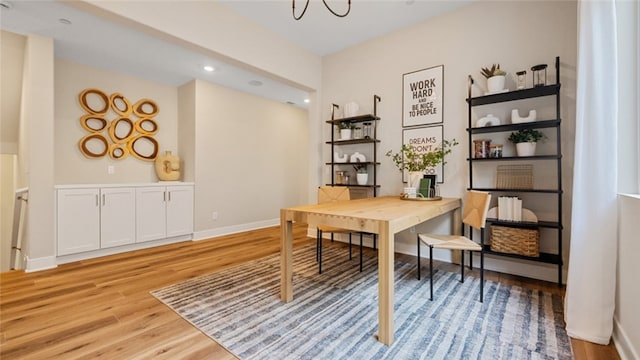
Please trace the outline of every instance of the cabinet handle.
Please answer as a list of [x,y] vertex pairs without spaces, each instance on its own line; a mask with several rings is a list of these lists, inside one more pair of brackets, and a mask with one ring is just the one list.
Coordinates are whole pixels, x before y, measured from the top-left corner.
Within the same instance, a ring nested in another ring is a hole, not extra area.
[[95,204],[97,208],[99,205],[99,196],[97,193],[95,196]]
[[168,201],[171,201],[171,193],[172,192],[168,191]]
[[163,202],[166,202],[167,200],[167,192],[165,192],[167,191],[163,192]]

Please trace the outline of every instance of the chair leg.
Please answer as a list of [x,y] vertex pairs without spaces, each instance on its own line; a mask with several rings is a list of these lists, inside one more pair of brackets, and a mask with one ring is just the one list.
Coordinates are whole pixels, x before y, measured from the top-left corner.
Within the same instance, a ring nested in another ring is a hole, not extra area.
[[364,234],[360,233],[360,256],[359,267],[360,265],[359,271],[362,272],[363,270],[363,235]]
[[430,274],[430,299],[428,300],[432,301],[433,299],[433,257],[432,253],[433,251],[433,247],[431,246],[429,246],[429,254]]
[[416,237],[417,241],[417,279],[420,280],[421,278],[421,264],[420,245],[420,241],[419,236]]
[[[322,237],[319,238],[318,247],[318,264],[319,274],[323,273],[322,272]],[[322,232],[320,232],[320,235],[322,235]]]
[[318,229],[317,228],[316,245],[316,262],[320,261],[319,260],[319,251],[320,243],[322,240],[322,230]]
[[484,269],[484,252],[482,251],[480,251],[480,301],[482,304],[483,300],[483,296],[484,278],[484,273],[483,275]]
[[349,260],[352,260],[352,235],[353,234],[349,233]]
[[463,250],[461,250],[461,265],[460,263],[461,271],[461,277],[460,282],[463,283],[464,283],[464,255],[465,251]]

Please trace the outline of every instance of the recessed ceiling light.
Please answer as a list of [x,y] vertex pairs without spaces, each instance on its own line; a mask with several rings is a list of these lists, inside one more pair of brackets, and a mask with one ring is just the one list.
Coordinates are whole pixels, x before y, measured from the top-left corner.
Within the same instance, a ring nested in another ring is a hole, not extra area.
[[257,80],[252,80],[247,83],[253,86],[261,86],[264,84],[261,81]]
[[204,66],[203,69],[208,72],[212,72],[216,69],[214,67],[210,66]]
[[73,23],[69,20],[64,18],[60,18],[59,21],[62,24],[66,25],[70,25]]
[[304,99],[305,104],[306,103],[310,103],[310,99]]

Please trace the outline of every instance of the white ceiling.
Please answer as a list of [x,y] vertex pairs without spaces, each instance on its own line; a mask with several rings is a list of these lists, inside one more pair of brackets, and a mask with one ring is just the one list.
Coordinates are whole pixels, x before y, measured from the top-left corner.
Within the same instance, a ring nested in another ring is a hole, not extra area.
[[[54,39],[56,57],[71,61],[126,74],[174,86],[179,86],[195,78],[205,80],[238,90],[305,108],[304,100],[307,96],[306,92],[229,64],[205,54],[192,51],[64,5],[53,0],[32,1],[0,0],[1,5],[8,4],[9,8],[0,7],[0,28],[14,33],[43,35]],[[353,0],[351,11],[347,17],[339,18],[330,14],[321,1],[312,0],[303,18],[296,22],[292,16],[291,2],[287,0],[268,1],[248,0],[216,0],[242,15],[263,25],[300,46],[321,56],[329,54],[441,14],[467,4],[472,0],[439,1],[427,0],[382,0],[375,1]],[[348,0],[327,0],[328,4],[337,12],[344,12]],[[296,14],[300,13],[304,7],[305,1],[296,0]],[[217,69],[210,74],[201,68],[209,63]],[[261,86],[250,85],[256,80],[262,82]],[[67,19],[72,24],[62,24],[60,19]],[[144,57],[140,51],[140,44],[144,44]]]

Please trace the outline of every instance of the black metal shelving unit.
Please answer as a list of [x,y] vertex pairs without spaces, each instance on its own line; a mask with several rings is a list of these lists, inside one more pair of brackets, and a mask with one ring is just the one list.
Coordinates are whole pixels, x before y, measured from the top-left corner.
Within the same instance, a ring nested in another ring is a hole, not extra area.
[[[562,232],[563,228],[562,219],[562,162],[561,139],[560,90],[560,67],[559,56],[555,58],[556,79],[555,84],[475,97],[471,97],[471,88],[474,82],[473,78],[469,74],[468,93],[468,128],[467,128],[469,144],[468,154],[469,174],[469,189],[497,193],[518,193],[551,194],[557,196],[557,216],[556,221],[521,222],[501,221],[494,219],[488,219],[485,232],[493,225],[532,229],[546,228],[556,230],[557,236],[557,253],[550,253],[540,252],[540,257],[533,257],[492,251],[489,245],[484,245],[485,254],[557,265],[558,285],[562,286],[562,270],[563,266],[562,243]],[[557,189],[515,189],[474,187],[474,164],[480,167],[483,163],[494,162],[510,162],[513,161],[555,161],[557,168]],[[522,157],[483,158],[473,158],[473,135],[514,131],[525,129],[542,129],[546,128],[556,129],[556,153],[551,155],[541,155]],[[482,105],[503,103],[518,100],[555,96],[556,104],[556,118],[526,123],[509,124],[476,128],[472,127],[472,107]]]
[[[377,95],[373,95],[373,114],[369,114],[335,119],[332,110],[332,115],[331,120],[327,120],[326,123],[331,124],[331,140],[325,143],[331,145],[331,157],[332,161],[326,163],[331,169],[331,181],[328,185],[340,185],[335,183],[335,174],[336,166],[364,165],[373,170],[369,173],[373,175],[372,184],[364,185],[349,184],[345,186],[356,188],[371,188],[375,198],[377,195],[377,190],[380,186],[377,181],[377,169],[380,164],[377,157],[377,146],[380,141],[377,137],[377,123],[380,119],[377,115],[377,105],[382,99]],[[373,157],[373,161],[361,162],[335,162],[334,155],[336,146],[351,145],[357,144],[370,144],[372,147]],[[335,127],[344,122],[347,122],[352,124],[370,122],[372,123],[372,136],[369,138],[364,138],[345,140],[341,140],[335,139]],[[339,105],[333,104],[334,109]]]

